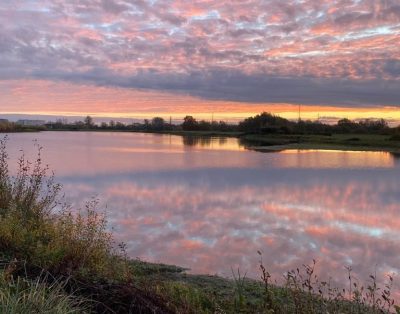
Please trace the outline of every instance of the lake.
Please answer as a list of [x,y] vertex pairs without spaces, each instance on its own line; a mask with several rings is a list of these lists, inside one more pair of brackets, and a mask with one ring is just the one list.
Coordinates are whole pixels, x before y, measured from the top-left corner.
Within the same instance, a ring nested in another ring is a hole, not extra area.
[[363,280],[375,271],[381,278],[388,273],[397,273],[400,268],[400,159],[387,152],[352,152],[316,150],[290,150],[272,153],[264,153],[248,150],[233,138],[185,138],[177,136],[133,133],[44,132],[9,134],[8,148],[12,158],[10,163],[14,166],[21,149],[33,160],[36,152],[34,139],[43,147],[43,159],[55,172],[57,180],[63,184],[67,201],[81,207],[93,197],[100,200],[100,208],[106,211],[116,239],[127,244],[129,256],[149,261],[169,263],[191,268],[192,272],[231,276],[231,267],[240,269],[255,278],[259,277],[257,250],[262,251],[264,264],[278,281],[284,272],[317,260],[316,270],[324,277],[340,281],[346,278],[345,266],[351,265],[356,276]]

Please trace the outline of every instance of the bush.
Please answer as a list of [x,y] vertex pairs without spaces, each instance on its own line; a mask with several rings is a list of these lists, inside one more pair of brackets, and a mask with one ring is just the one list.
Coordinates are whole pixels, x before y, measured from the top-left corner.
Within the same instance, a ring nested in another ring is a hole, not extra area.
[[41,154],[41,147],[38,148],[38,159],[32,164],[24,159],[23,155],[19,160],[18,173],[14,176],[10,175],[8,168],[8,156],[6,150],[6,140],[2,139],[0,143],[0,251],[8,260],[17,259],[47,270],[54,274],[71,275],[100,274],[104,275],[122,264],[116,265],[117,256],[113,254],[112,235],[106,230],[106,220],[104,215],[97,213],[95,209],[97,201],[88,202],[84,211],[73,212],[71,208],[62,204],[59,200],[60,185],[55,183],[53,175],[47,176],[48,169],[42,165]]
[[[89,201],[83,210],[74,211],[62,202],[60,196],[61,186],[54,182],[54,175],[48,175],[48,168],[42,164],[41,150],[38,146],[38,158],[32,164],[23,157],[19,158],[17,174],[13,175],[9,172],[8,157],[6,149],[7,137],[0,141],[0,259],[13,266],[5,268],[0,266],[0,272],[7,273],[0,285],[2,291],[0,313],[74,313],[74,308],[69,301],[74,299],[75,292],[86,299],[91,301],[90,308],[92,312],[105,313],[168,313],[164,300],[153,292],[148,292],[149,287],[139,288],[132,283],[132,269],[127,257],[116,251],[111,233],[107,231],[107,222],[104,215],[96,212],[97,200]],[[43,281],[41,277],[43,273],[50,274]],[[120,248],[124,254],[124,246],[120,244]]]

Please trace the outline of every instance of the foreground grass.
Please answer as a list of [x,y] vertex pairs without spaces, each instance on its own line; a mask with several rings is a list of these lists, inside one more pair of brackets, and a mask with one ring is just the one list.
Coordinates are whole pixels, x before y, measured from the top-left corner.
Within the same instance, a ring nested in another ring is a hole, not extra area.
[[47,279],[39,277],[33,280],[29,280],[21,277],[12,277],[8,268],[0,272],[0,313],[18,314],[25,313],[38,313],[61,314],[65,314],[86,313],[86,306],[78,298],[65,292],[61,283],[55,282],[51,284],[46,283]]
[[158,291],[179,303],[181,306],[177,313],[308,313],[363,313],[367,314],[386,313],[400,313],[399,307],[395,306],[391,294],[392,277],[388,277],[386,284],[379,288],[375,277],[371,275],[366,286],[359,286],[353,282],[356,278],[351,274],[351,268],[347,268],[350,282],[345,283],[349,288],[341,289],[331,286],[329,282],[321,281],[314,273],[315,261],[310,265],[303,265],[302,269],[290,270],[285,277],[285,283],[281,286],[271,285],[271,276],[260,261],[261,281],[247,278],[238,270],[232,271],[233,279],[223,278],[216,276],[187,274],[182,268],[160,264],[151,264],[133,260],[132,265],[136,269],[137,280],[153,284],[158,287]]
[[179,267],[134,261],[127,258],[124,245],[114,243],[112,236],[108,231],[105,217],[96,211],[97,201],[89,202],[83,210],[73,210],[59,199],[60,187],[42,164],[40,153],[36,161],[31,163],[22,157],[18,160],[19,169],[15,177],[9,173],[6,140],[0,140],[0,313],[204,313],[389,313],[394,311],[394,302],[391,296],[392,277],[384,287],[378,287],[375,276],[364,288],[351,285],[352,275],[349,269],[350,289],[344,291],[331,287],[328,283],[320,281],[314,274],[313,265],[305,266],[303,270],[289,271],[285,278],[285,283],[281,288],[271,284],[271,278],[264,265],[260,262],[261,281],[247,279],[238,270],[232,271],[233,280],[212,276],[187,274],[185,269]]

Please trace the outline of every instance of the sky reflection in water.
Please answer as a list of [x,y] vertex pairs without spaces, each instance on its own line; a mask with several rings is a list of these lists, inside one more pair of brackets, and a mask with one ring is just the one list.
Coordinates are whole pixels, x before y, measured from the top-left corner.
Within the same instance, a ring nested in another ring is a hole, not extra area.
[[44,158],[56,172],[57,179],[62,182],[69,202],[80,204],[96,195],[107,210],[117,240],[127,242],[130,256],[189,267],[195,272],[230,275],[230,267],[239,267],[253,277],[258,277],[258,250],[263,251],[265,265],[278,279],[286,271],[318,259],[317,270],[323,274],[340,280],[345,278],[344,266],[351,265],[359,278],[367,279],[370,273],[397,272],[400,268],[398,252],[400,245],[400,167],[399,160],[389,153],[377,152],[295,151],[276,153],[261,153],[247,150],[234,139],[198,139],[164,135],[112,133],[58,133],[48,132],[37,134],[10,134],[9,146],[13,162],[22,147],[32,159],[35,151],[32,142],[35,137],[44,148]]

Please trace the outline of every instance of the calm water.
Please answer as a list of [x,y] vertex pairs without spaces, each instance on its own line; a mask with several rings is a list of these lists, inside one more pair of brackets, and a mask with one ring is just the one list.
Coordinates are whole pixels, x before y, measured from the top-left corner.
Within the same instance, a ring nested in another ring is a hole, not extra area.
[[10,134],[9,148],[14,161],[21,148],[33,158],[35,150],[32,140],[36,139],[44,148],[44,159],[56,173],[57,179],[62,183],[69,202],[80,206],[92,197],[98,197],[103,208],[107,208],[109,219],[117,239],[127,243],[130,255],[151,261],[160,261],[189,267],[195,272],[225,275],[229,276],[231,267],[237,267],[254,277],[258,276],[258,250],[263,251],[265,265],[278,279],[286,271],[310,262],[314,258],[318,261],[317,270],[324,275],[340,279],[345,278],[344,266],[351,265],[358,277],[367,279],[370,273],[382,274],[396,272],[400,269],[400,160],[389,153],[376,152],[304,151],[285,151],[278,153],[263,153],[246,150],[236,139],[221,139],[203,140],[166,135],[111,133],[61,133],[48,132],[37,134]]

